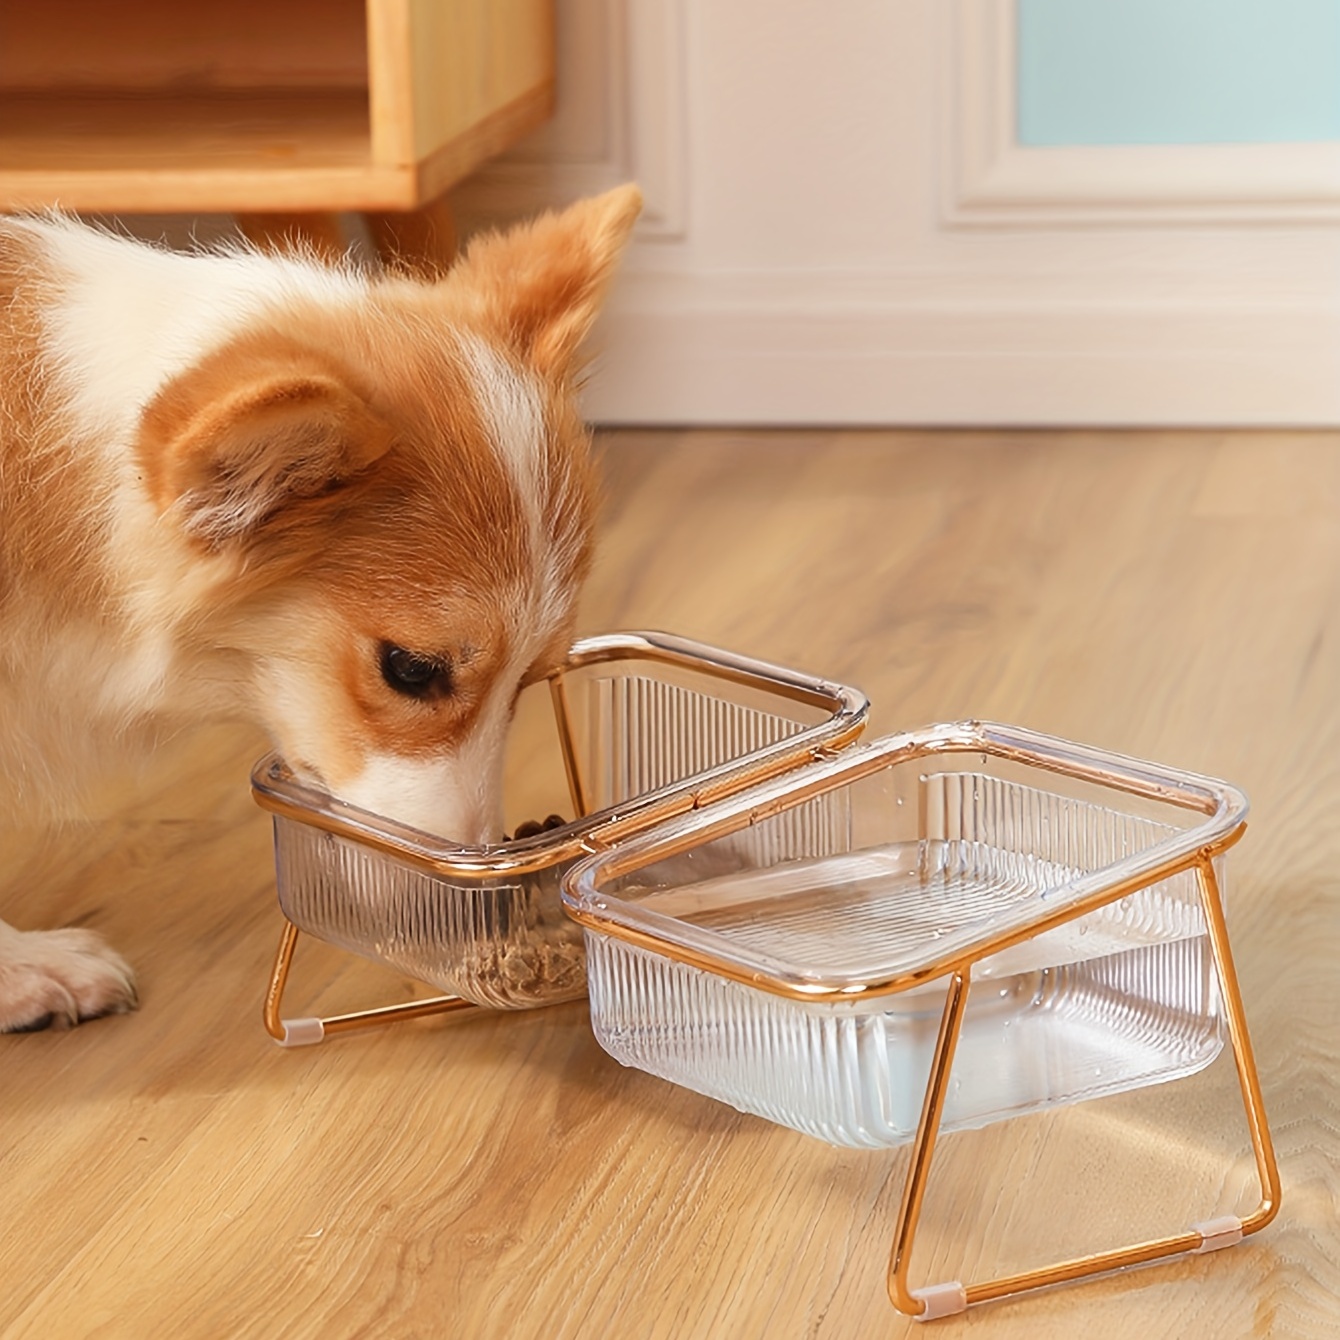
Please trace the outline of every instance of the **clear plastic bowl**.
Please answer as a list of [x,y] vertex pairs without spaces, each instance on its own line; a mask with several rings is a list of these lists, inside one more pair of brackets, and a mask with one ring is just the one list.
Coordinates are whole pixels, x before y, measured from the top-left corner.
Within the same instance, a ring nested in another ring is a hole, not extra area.
[[548,681],[554,716],[553,750],[561,755],[576,820],[529,838],[489,847],[464,847],[354,807],[296,780],[277,755],[260,760],[251,777],[255,799],[273,814],[280,909],[296,928],[482,1006],[523,1009],[581,997],[586,988],[581,931],[562,912],[558,882],[579,856],[848,743],[863,727],[869,703],[854,689],[662,633],[619,633],[581,640]]
[[916,1131],[951,970],[971,964],[970,991],[942,1126],[959,1129],[1189,1074],[1210,1063],[1224,1044],[1224,1025],[1196,875],[1187,865],[1196,853],[1241,825],[1247,802],[1233,787],[1008,727],[958,722],[855,747],[587,860],[565,881],[564,904],[586,929],[591,1018],[597,1039],[617,1060],[838,1145],[880,1148],[908,1142]]

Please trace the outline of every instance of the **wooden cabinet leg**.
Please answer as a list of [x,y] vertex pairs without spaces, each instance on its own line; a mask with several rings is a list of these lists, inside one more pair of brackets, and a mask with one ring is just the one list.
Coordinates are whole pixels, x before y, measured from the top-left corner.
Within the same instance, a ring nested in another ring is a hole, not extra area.
[[236,215],[236,223],[243,236],[261,248],[272,251],[293,250],[307,250],[324,259],[336,259],[345,255],[348,246],[339,213],[312,212],[308,213],[245,213]]
[[454,215],[447,197],[443,196],[417,210],[398,212],[368,212],[365,217],[371,239],[384,264],[394,268],[402,268],[428,275],[442,274],[451,267],[457,255],[457,237]]

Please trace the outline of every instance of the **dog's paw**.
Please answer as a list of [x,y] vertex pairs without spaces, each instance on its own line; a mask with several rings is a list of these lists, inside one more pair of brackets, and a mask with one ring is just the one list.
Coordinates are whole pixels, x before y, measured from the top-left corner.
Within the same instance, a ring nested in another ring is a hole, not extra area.
[[92,1018],[132,1010],[138,1003],[132,971],[127,963],[94,932],[78,929],[20,932],[0,923],[0,1032],[34,1031],[49,1027],[65,1028]]

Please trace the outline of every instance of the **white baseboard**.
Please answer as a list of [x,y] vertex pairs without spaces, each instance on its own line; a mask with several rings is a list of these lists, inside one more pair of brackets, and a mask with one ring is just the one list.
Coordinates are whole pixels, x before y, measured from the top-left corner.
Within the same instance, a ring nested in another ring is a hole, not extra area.
[[592,421],[607,424],[909,425],[1340,426],[1340,316],[1334,303],[1199,301],[1154,302],[1110,294],[1090,302],[898,296],[865,279],[705,279],[701,276],[630,275],[621,283],[592,343],[597,359],[584,402]]

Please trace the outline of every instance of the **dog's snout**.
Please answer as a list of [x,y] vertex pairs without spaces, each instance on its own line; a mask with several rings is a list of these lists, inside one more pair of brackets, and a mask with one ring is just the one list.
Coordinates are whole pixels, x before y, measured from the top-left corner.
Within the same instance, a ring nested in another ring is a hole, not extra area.
[[381,755],[369,760],[355,776],[345,779],[334,789],[339,798],[377,815],[441,839],[469,847],[501,841],[503,830],[500,784],[488,771],[469,767],[459,758],[423,760]]

